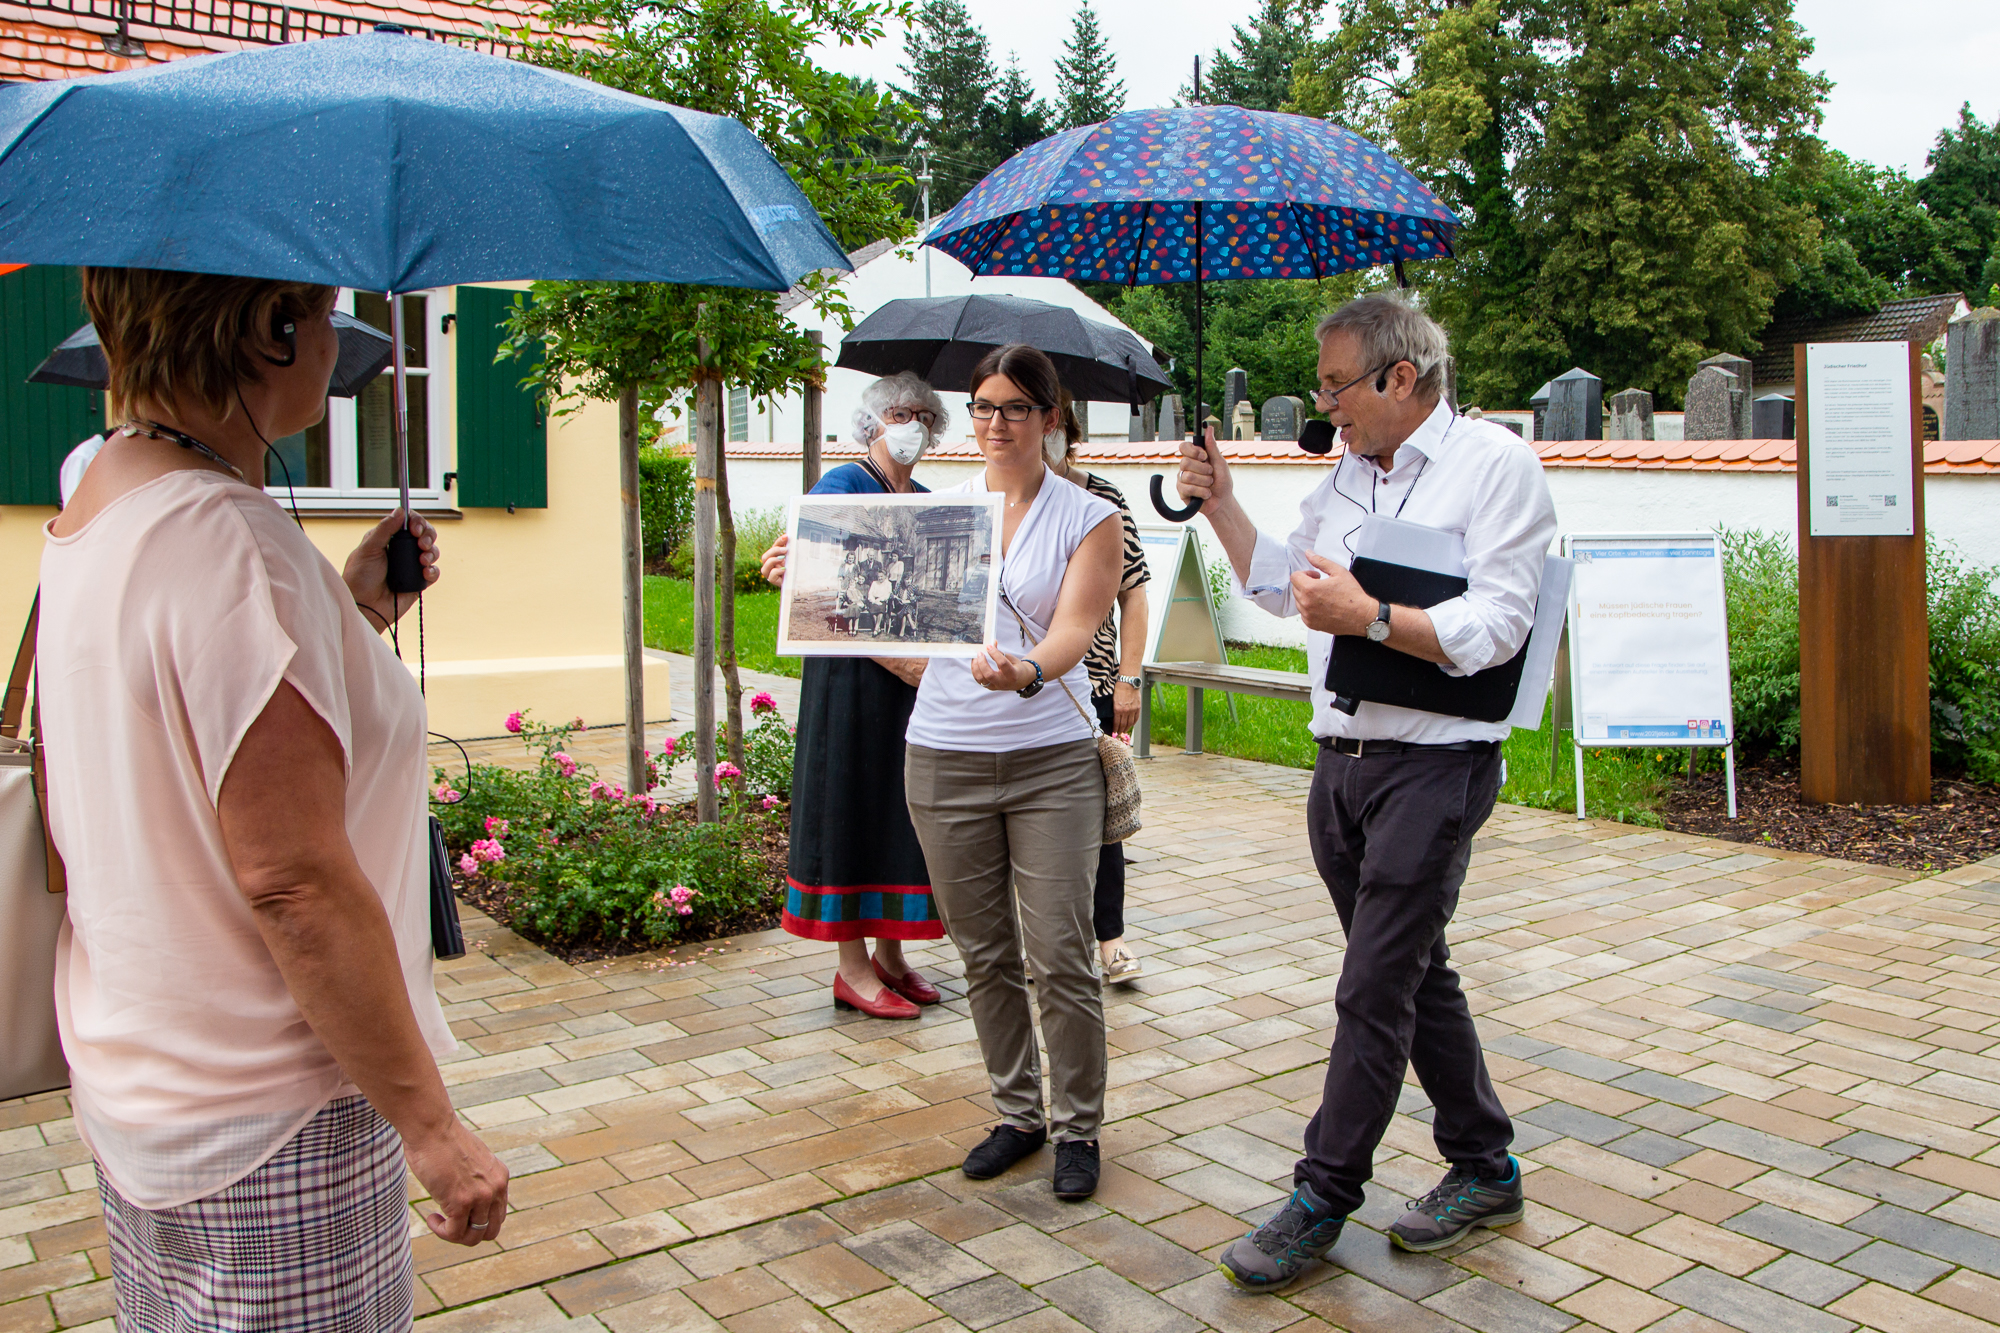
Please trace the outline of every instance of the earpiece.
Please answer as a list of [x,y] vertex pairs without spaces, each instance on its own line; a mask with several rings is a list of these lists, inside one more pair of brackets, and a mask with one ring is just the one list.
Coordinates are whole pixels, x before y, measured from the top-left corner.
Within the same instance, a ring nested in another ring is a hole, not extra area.
[[1378,375],[1375,385],[1375,390],[1379,395],[1386,390],[1387,376],[1386,370]]
[[295,322],[274,308],[272,315],[271,335],[274,341],[283,343],[287,350],[285,357],[281,359],[265,354],[261,354],[267,362],[275,366],[286,367],[294,364],[297,356]]

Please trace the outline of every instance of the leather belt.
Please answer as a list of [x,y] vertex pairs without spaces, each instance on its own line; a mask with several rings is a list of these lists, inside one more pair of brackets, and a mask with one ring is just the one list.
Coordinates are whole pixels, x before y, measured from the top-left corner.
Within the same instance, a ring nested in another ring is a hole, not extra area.
[[1416,743],[1392,740],[1342,737],[1321,737],[1316,739],[1321,749],[1350,757],[1418,751],[1446,752],[1487,753],[1498,749],[1500,741],[1463,741],[1447,743]]

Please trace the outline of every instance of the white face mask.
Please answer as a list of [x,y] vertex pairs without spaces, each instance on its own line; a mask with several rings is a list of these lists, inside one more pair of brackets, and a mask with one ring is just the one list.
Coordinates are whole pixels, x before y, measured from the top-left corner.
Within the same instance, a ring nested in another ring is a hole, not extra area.
[[906,466],[913,465],[918,459],[930,442],[928,429],[922,422],[913,420],[905,423],[884,425],[882,437],[889,454],[899,463]]
[[1069,448],[1065,431],[1058,429],[1045,435],[1043,440],[1045,456],[1051,466],[1060,468],[1063,464]]

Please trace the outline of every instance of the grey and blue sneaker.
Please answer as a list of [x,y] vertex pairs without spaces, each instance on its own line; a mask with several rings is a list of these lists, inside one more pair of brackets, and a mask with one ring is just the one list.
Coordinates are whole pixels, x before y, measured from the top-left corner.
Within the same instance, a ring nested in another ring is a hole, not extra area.
[[1317,1196],[1308,1184],[1300,1183],[1284,1207],[1264,1224],[1234,1242],[1220,1255],[1219,1266],[1228,1280],[1239,1289],[1254,1292],[1275,1292],[1288,1286],[1297,1279],[1311,1261],[1322,1257],[1337,1243],[1346,1217],[1332,1214],[1331,1206]]
[[1474,1226],[1498,1227],[1520,1222],[1524,1215],[1524,1198],[1518,1162],[1509,1157],[1509,1175],[1502,1179],[1482,1179],[1473,1172],[1455,1166],[1438,1186],[1421,1199],[1410,1202],[1406,1216],[1392,1225],[1388,1233],[1394,1246],[1409,1252],[1429,1252],[1451,1245]]

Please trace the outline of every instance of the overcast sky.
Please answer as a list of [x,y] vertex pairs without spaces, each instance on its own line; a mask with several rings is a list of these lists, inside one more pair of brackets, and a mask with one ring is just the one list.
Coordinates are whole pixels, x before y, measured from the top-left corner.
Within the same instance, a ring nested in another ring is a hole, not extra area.
[[[1939,129],[1956,120],[1957,107],[1968,100],[1987,122],[2000,113],[2000,0],[1900,0],[1796,0],[1796,15],[1818,46],[1811,62],[1835,80],[1822,133],[1831,145],[1861,159],[1918,173]],[[1193,56],[1221,46],[1256,7],[1255,0],[1095,0],[1128,91],[1127,108],[1167,104],[1188,77]],[[968,8],[989,37],[997,64],[1014,51],[1040,94],[1053,91],[1053,64],[1069,34],[1075,0],[967,0]],[[888,83],[901,81],[902,42],[899,28],[873,49],[827,52],[827,64]]]

